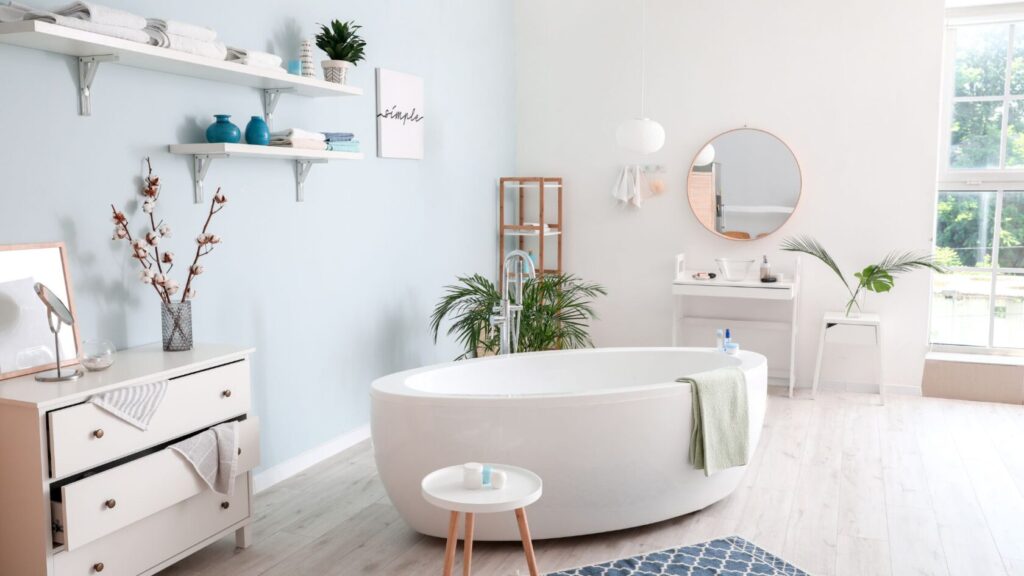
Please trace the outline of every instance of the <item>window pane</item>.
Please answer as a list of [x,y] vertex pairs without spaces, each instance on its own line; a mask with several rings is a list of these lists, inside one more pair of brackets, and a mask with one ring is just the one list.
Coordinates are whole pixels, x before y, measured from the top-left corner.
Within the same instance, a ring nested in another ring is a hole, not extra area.
[[982,346],[988,346],[990,306],[991,272],[955,272],[947,274],[933,274],[933,292],[931,334],[931,343]]
[[1011,101],[1009,104],[1009,114],[1007,126],[1006,159],[1005,167],[1012,168],[1019,168],[1024,167],[1024,101]]
[[1006,268],[1024,268],[1024,192],[1018,191],[1006,191],[1003,196],[1003,205],[1001,219],[1001,228],[999,248],[999,266]]
[[1000,135],[1002,118],[1002,102],[958,102],[953,104],[953,117],[951,134],[950,167],[963,169],[992,168],[999,168]]
[[955,96],[985,96],[1002,95],[1004,91],[1004,82],[1009,33],[1009,24],[992,24],[988,25],[966,26],[956,29],[955,84]]
[[991,192],[942,192],[939,196],[937,207],[936,252],[938,260],[946,266],[964,267],[991,266],[991,242],[994,228],[995,194]]
[[1017,95],[1024,94],[1024,23],[1018,22],[1013,25],[1013,39],[1014,45],[1011,66],[1011,93]]
[[994,334],[993,343],[994,347],[1013,348],[1024,348],[1024,274],[1003,274],[997,276],[995,309],[994,310]]

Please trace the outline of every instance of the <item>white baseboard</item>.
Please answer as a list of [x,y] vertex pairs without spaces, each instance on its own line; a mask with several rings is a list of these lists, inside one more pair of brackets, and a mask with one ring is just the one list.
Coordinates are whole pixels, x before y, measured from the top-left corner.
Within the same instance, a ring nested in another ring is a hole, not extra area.
[[367,424],[348,432],[325,443],[269,468],[256,473],[254,477],[254,492],[258,493],[271,487],[365,440],[370,438],[370,426]]

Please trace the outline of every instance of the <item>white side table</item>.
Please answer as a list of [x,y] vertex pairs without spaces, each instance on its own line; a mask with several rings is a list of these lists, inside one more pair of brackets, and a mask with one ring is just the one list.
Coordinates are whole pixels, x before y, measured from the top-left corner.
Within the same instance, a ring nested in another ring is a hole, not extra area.
[[885,400],[882,358],[883,342],[881,318],[876,314],[861,314],[855,317],[848,317],[840,312],[829,312],[824,314],[821,328],[812,389],[812,396],[816,395],[818,386],[823,353],[828,330],[836,326],[857,326],[874,328],[875,341],[878,352],[878,380],[880,400],[884,406]]
[[502,465],[490,465],[496,470],[503,470],[508,476],[506,484],[501,490],[488,488],[473,490],[463,488],[463,467],[459,465],[441,469],[428,474],[421,482],[422,494],[427,502],[451,512],[444,565],[444,576],[451,576],[453,569],[458,538],[457,531],[459,512],[465,514],[463,575],[470,576],[471,570],[474,514],[514,511],[518,522],[519,530],[531,576],[539,576],[525,511],[525,507],[537,501],[542,495],[542,479],[531,471],[518,467]]

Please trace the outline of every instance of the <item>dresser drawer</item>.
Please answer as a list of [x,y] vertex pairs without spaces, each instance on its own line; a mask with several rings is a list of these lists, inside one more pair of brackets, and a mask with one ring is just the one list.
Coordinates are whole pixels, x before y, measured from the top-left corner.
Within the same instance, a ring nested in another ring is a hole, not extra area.
[[[96,568],[99,563],[103,565],[102,576],[135,576],[146,573],[180,553],[186,551],[218,533],[235,526],[250,516],[250,491],[248,474],[237,477],[234,495],[229,499],[208,490],[174,506],[163,510],[132,525],[75,550],[64,550],[54,555],[54,576],[97,576]],[[222,507],[224,502],[230,503],[227,508]]]
[[51,478],[58,479],[129,455],[135,452],[176,438],[248,412],[250,407],[249,361],[240,361],[171,380],[162,403],[150,423],[148,430],[142,431],[91,403],[85,403],[48,413]]
[[[70,551],[76,549],[204,492],[212,492],[182,455],[172,449],[166,449],[61,487],[62,501],[57,513],[61,515],[65,544]],[[258,440],[259,436],[258,421],[252,418],[239,423],[240,449],[238,473],[243,474],[258,465],[259,453]]]

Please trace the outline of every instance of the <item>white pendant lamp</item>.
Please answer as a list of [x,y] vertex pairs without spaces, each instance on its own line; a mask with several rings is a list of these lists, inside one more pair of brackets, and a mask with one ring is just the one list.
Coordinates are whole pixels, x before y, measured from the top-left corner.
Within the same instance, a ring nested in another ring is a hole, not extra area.
[[700,151],[694,161],[694,165],[700,167],[706,166],[714,162],[716,152],[712,144],[709,143]]
[[646,33],[646,0],[640,0],[641,6],[641,113],[639,118],[628,120],[620,124],[616,132],[617,143],[620,147],[629,151],[644,154],[648,154],[658,151],[663,147],[665,139],[665,131],[661,124],[645,116],[645,94],[646,74],[645,55]]

